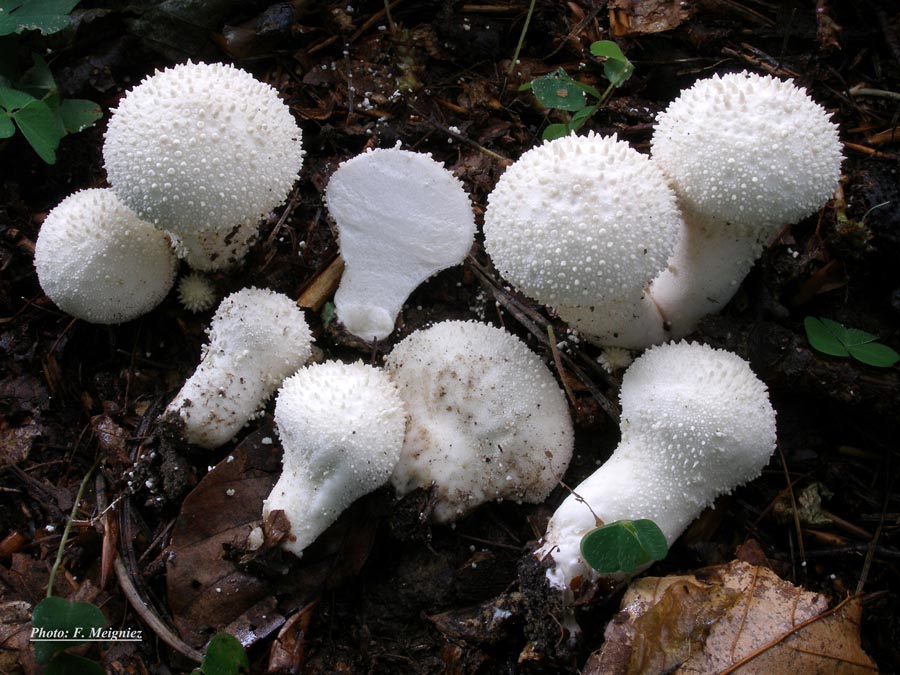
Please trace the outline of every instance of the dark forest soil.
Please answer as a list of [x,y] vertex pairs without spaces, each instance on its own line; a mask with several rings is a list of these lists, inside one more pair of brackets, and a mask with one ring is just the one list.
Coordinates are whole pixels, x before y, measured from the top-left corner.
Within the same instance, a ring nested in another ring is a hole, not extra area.
[[[584,83],[602,82],[602,68],[587,50],[592,41],[611,38],[607,2],[538,2],[518,63],[507,75],[528,7],[528,2],[394,2],[389,26],[382,2],[177,2],[133,4],[82,1],[73,28],[30,47],[53,50],[50,64],[64,94],[99,101],[107,114],[96,127],[63,139],[55,166],[43,165],[19,135],[0,145],[0,592],[3,602],[40,600],[78,485],[97,460],[102,463],[87,492],[55,591],[102,606],[109,625],[143,628],[144,642],[88,651],[112,672],[181,672],[193,667],[183,654],[225,627],[243,639],[257,673],[272,662],[308,673],[446,673],[577,672],[602,641],[602,627],[617,610],[621,592],[598,593],[579,609],[583,638],[572,648],[561,634],[559,599],[544,587],[538,566],[528,554],[566,490],[558,488],[544,505],[493,504],[451,527],[424,524],[428,493],[415,493],[398,502],[386,488],[357,503],[300,561],[273,551],[251,554],[243,544],[280,466],[270,411],[220,451],[200,452],[160,434],[154,419],[196,366],[210,313],[189,314],[172,295],[143,319],[112,327],[92,325],[64,316],[42,293],[31,263],[34,244],[44,214],[74,190],[106,185],[101,150],[105,118],[123,92],[150,72],[187,59],[232,61],[277,87],[302,126],[307,159],[289,202],[263,224],[258,242],[240,269],[213,278],[221,296],[251,284],[299,297],[338,255],[321,192],[338,163],[371,146],[427,151],[461,177],[480,219],[489,192],[508,163],[536,144],[550,117],[519,85],[561,66]],[[900,349],[900,143],[890,141],[900,118],[900,16],[892,2],[777,2],[716,0],[682,3],[665,32],[615,36],[636,71],[587,125],[600,134],[615,133],[646,153],[655,114],[696,78],[745,69],[793,78],[834,115],[846,146],[841,198],[776,238],[723,314],[705,320],[692,339],[731,349],[747,359],[769,388],[778,414],[779,452],[761,477],[722,500],[696,523],[651,574],[677,573],[731,560],[738,545],[755,540],[776,572],[835,601],[859,591],[863,601],[862,643],[884,672],[900,672],[898,586],[900,501],[895,483],[900,395],[898,372],[826,356],[810,348],[803,330],[804,316],[823,316],[872,333]],[[439,274],[412,294],[393,336],[372,350],[309,311],[321,358],[380,360],[402,337],[434,320],[463,317],[503,324],[552,363],[543,322],[550,321],[570,365],[565,375],[573,391],[578,444],[565,484],[575,485],[609,455],[617,442],[617,380],[596,366],[597,349],[576,340],[554,316],[504,288],[477,243],[470,263]],[[798,527],[783,508],[792,488],[796,495],[815,482],[827,487],[830,524]],[[0,670],[34,672],[32,658],[7,637],[0,647]],[[225,500],[210,468],[218,463],[246,494],[241,500]],[[139,616],[126,601],[131,593],[150,607]],[[165,626],[180,632],[178,649],[166,645]],[[231,525],[238,532],[225,542],[214,533]],[[857,86],[894,94],[853,95]],[[190,557],[187,544],[196,540],[203,554]]]

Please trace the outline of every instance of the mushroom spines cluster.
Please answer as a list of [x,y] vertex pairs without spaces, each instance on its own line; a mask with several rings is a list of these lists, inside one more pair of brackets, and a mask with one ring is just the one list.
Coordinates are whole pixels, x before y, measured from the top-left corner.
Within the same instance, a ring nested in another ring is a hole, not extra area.
[[131,320],[153,309],[167,295],[174,281],[177,263],[167,235],[141,219],[120,202],[112,190],[94,188],[76,192],[65,199],[48,214],[41,228],[35,247],[34,263],[42,289],[53,302],[67,313],[93,323],[112,324]]
[[586,136],[568,136],[542,144],[524,153],[501,177],[489,197],[484,226],[486,250],[503,277],[527,295],[552,306],[587,306],[601,299],[639,292],[664,266],[675,245],[680,223],[675,197],[659,169],[648,159],[614,136],[604,137],[591,133]]
[[669,178],[684,208],[703,217],[712,217],[743,228],[775,227],[800,220],[817,210],[831,195],[838,184],[842,154],[837,128],[826,111],[792,82],[745,71],[700,80],[680,94],[658,118],[651,143],[653,159]]
[[152,74],[125,95],[110,118],[103,151],[109,181],[123,202],[156,226],[176,233],[227,227],[246,222],[254,222],[284,201],[299,171],[303,157],[301,131],[275,89],[232,65],[189,62]]
[[406,412],[397,388],[382,370],[359,362],[351,364],[330,361],[305,367],[284,381],[276,400],[275,421],[284,450],[283,472],[263,506],[263,518],[275,510],[283,510],[291,525],[290,537],[282,545],[297,556],[355,500],[387,482],[400,456],[406,425]]
[[250,420],[286,377],[303,365],[311,354],[312,336],[303,313],[290,298],[274,291],[250,287],[229,295],[220,303],[207,330],[209,341],[204,347],[200,364],[167,408],[165,415],[178,417],[183,425],[185,440],[206,448],[216,448],[228,441]]
[[398,386],[410,418],[401,458],[391,480],[400,494],[434,484],[436,493],[435,519],[443,522],[454,520],[484,502],[499,499],[538,502],[546,498],[566,470],[573,451],[573,431],[564,394],[543,362],[516,337],[501,329],[477,322],[447,321],[415,332],[399,343],[387,358],[385,367]]
[[367,340],[383,339],[392,332],[397,315],[410,293],[425,280],[440,270],[462,262],[474,241],[475,225],[471,202],[459,179],[428,154],[392,148],[367,151],[342,163],[329,180],[325,197],[328,209],[337,226],[340,251],[346,265],[335,299],[336,315],[350,333]]

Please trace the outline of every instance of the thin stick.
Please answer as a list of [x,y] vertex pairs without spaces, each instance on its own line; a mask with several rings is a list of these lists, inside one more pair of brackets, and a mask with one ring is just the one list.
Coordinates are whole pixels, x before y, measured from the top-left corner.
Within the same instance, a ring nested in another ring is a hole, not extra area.
[[525,38],[534,10],[536,4],[536,0],[531,0],[521,33],[509,67],[506,76],[511,77],[523,46]]

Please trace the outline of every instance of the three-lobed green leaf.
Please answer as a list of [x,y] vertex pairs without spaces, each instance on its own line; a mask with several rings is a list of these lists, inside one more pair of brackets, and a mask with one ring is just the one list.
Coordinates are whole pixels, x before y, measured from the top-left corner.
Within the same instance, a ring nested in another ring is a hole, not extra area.
[[634,70],[634,65],[627,59],[619,46],[615,42],[603,40],[591,43],[590,50],[594,56],[605,58],[604,65],[604,75],[610,82],[613,86],[618,87],[630,78]]
[[[92,629],[102,629],[105,624],[105,619],[101,611],[94,605],[84,602],[71,602],[62,598],[52,596],[44,599],[35,606],[32,615],[32,627],[38,629],[44,629],[48,635],[50,631],[60,631],[74,639],[58,641],[47,641],[37,640],[33,642],[37,664],[47,664],[63,655],[58,653],[69,647],[80,645],[91,635]],[[61,671],[54,672],[79,672],[77,671]]]
[[62,138],[68,133],[75,133],[86,128],[102,117],[102,111],[96,103],[81,99],[71,99],[61,100],[56,83],[46,62],[40,55],[34,54],[32,67],[17,80],[15,88],[0,85],[0,138],[7,138],[13,135],[17,126],[38,155],[50,165],[56,162],[56,150]]
[[37,30],[46,35],[57,32],[67,27],[70,22],[69,14],[81,0],[0,0],[0,36],[21,33],[26,30]]
[[808,316],[803,321],[809,343],[816,350],[829,355],[839,357],[851,357],[863,363],[877,367],[890,367],[900,361],[900,354],[891,348],[876,342],[879,337],[860,329],[846,328],[841,324],[829,319]]
[[669,550],[665,536],[657,525],[651,520],[640,519],[638,520],[623,520],[599,526],[586,534],[581,540],[581,553],[587,563],[598,572],[605,574],[625,573],[629,574],[647,563],[664,558]]
[[210,641],[203,660],[199,668],[195,671],[207,675],[238,675],[249,672],[249,660],[245,651],[239,640],[227,632],[218,632]]

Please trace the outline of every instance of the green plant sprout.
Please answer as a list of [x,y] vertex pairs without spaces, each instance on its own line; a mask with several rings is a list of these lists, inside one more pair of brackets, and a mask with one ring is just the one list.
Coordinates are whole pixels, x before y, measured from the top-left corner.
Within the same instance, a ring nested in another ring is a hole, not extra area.
[[[64,529],[48,582],[47,597],[35,606],[32,615],[32,634],[36,663],[46,666],[43,672],[47,675],[64,675],[68,673],[78,673],[84,675],[104,675],[107,671],[97,662],[65,651],[65,649],[82,644],[95,632],[105,626],[104,614],[95,605],[85,602],[71,602],[63,598],[53,596],[52,592],[55,576],[61,564],[66,543],[87,483],[95,468],[96,463],[84,477],[75,498],[75,502]],[[40,640],[41,635],[48,636]]]
[[205,655],[200,667],[194,670],[194,674],[209,675],[239,675],[249,672],[250,664],[246,652],[238,639],[226,632],[218,632],[210,641]]
[[96,103],[82,99],[63,99],[46,61],[36,53],[32,54],[32,66],[23,73],[19,71],[17,60],[18,35],[28,30],[36,30],[45,35],[57,32],[68,26],[70,21],[68,13],[80,0],[0,0],[0,141],[12,137],[18,129],[41,159],[49,164],[55,164],[57,147],[65,135],[83,130],[102,117],[102,111]]
[[629,575],[637,569],[650,562],[663,559],[667,555],[668,545],[664,534],[653,521],[646,519],[622,520],[602,525],[588,532],[581,540],[581,553],[587,564],[602,574],[611,574],[622,573]]
[[625,56],[619,47],[613,41],[599,41],[591,44],[590,51],[594,56],[604,58],[603,67],[604,75],[610,83],[603,92],[589,85],[576,81],[561,68],[520,86],[519,91],[531,90],[540,104],[545,107],[572,113],[568,121],[549,125],[542,134],[543,140],[552,140],[575,132],[581,128],[608,98],[614,89],[620,86],[629,79],[634,70],[634,66]]
[[811,346],[818,351],[828,355],[845,358],[849,356],[865,364],[878,367],[890,367],[900,361],[900,354],[887,346],[876,342],[877,336],[858,329],[847,328],[833,320],[808,316],[803,320],[807,338]]

